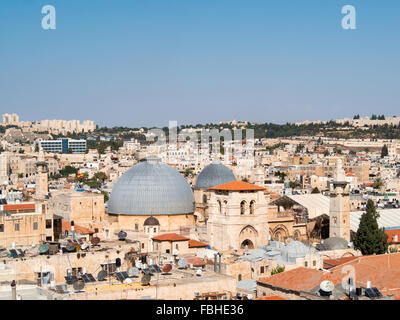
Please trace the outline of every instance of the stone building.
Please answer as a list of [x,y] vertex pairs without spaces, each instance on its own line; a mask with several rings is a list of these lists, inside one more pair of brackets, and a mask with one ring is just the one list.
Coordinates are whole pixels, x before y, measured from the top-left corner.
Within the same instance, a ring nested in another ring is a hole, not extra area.
[[189,227],[194,225],[194,201],[193,192],[183,176],[176,170],[170,166],[160,163],[158,159],[148,159],[134,166],[123,174],[115,184],[112,190],[108,204],[107,211],[108,218],[114,221],[114,229],[118,229],[126,231],[145,232],[145,221],[152,216],[158,220],[160,232],[178,231],[181,227]]
[[267,203],[264,194],[264,188],[241,181],[233,181],[221,185],[210,188],[209,213],[209,219],[207,223],[207,232],[209,241],[212,248],[223,251],[233,249],[254,248],[268,243],[268,237],[269,231],[267,215]]
[[348,184],[345,180],[345,173],[342,167],[342,162],[339,160],[337,163],[336,169],[334,175],[334,179],[330,186],[330,204],[329,219],[330,217],[329,226],[329,237],[339,237],[344,239],[349,242],[350,240],[350,200]]
[[201,171],[197,177],[196,182],[194,189],[195,206],[195,210],[196,224],[200,224],[199,225],[207,223],[208,218],[209,214],[208,209],[209,208],[208,203],[210,199],[210,193],[209,188],[236,180],[235,176],[231,170],[217,161],[213,161],[210,165],[207,166]]

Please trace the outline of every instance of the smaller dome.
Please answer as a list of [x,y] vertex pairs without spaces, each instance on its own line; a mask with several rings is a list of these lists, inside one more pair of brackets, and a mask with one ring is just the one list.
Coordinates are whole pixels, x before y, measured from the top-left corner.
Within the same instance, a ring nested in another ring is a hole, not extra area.
[[348,247],[348,242],[344,239],[340,237],[331,237],[329,238],[324,240],[324,245],[328,250],[343,249],[347,249]]
[[227,183],[236,180],[235,176],[231,170],[217,161],[213,161],[210,165],[206,166],[199,174],[197,178],[195,188],[207,189],[208,188]]
[[160,225],[158,220],[152,216],[151,216],[145,220],[144,225],[145,226],[158,226]]

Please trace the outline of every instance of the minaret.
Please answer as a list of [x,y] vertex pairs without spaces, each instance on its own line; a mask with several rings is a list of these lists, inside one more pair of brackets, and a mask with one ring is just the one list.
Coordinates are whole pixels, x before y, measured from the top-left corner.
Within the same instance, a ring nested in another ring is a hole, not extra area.
[[330,186],[330,210],[329,237],[340,237],[344,239],[349,242],[350,240],[350,201],[349,188],[347,183],[345,179],[345,172],[343,168],[341,159],[338,160],[334,175],[334,178]]
[[43,150],[41,147],[39,151],[38,161],[36,164],[36,175],[35,198],[38,200],[44,200],[46,195],[48,194],[48,166],[46,162],[45,161]]

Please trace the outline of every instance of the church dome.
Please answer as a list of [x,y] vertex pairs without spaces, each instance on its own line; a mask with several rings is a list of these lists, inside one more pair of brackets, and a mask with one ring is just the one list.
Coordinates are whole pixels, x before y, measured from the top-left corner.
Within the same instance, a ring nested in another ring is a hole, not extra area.
[[236,180],[236,178],[231,170],[225,166],[217,162],[213,162],[213,163],[205,167],[199,174],[197,178],[195,188],[208,188],[227,183]]
[[346,249],[348,248],[348,242],[344,239],[340,237],[332,237],[325,239],[323,245],[324,243],[324,247],[328,249],[327,250]]
[[189,214],[194,212],[194,200],[193,193],[191,188],[183,176],[175,169],[154,159],[149,159],[134,166],[124,173],[115,184],[112,190],[108,204],[108,213],[114,214],[131,215],[166,215]]
[[159,226],[160,224],[158,220],[152,216],[148,218],[144,221],[144,226]]

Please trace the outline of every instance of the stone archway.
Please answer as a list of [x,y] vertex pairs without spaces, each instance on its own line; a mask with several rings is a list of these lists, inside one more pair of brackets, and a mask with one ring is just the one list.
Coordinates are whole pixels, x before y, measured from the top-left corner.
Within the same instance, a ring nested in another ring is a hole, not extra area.
[[284,244],[289,237],[289,233],[287,229],[284,225],[279,225],[273,230],[272,235],[273,233],[272,238],[275,241],[284,242]]
[[245,249],[247,245],[247,249],[251,249],[257,247],[258,232],[257,232],[255,228],[249,225],[242,229],[239,235],[239,240],[240,248]]
[[252,241],[248,239],[245,240],[241,243],[241,247],[239,248],[244,249],[254,249],[254,245]]

